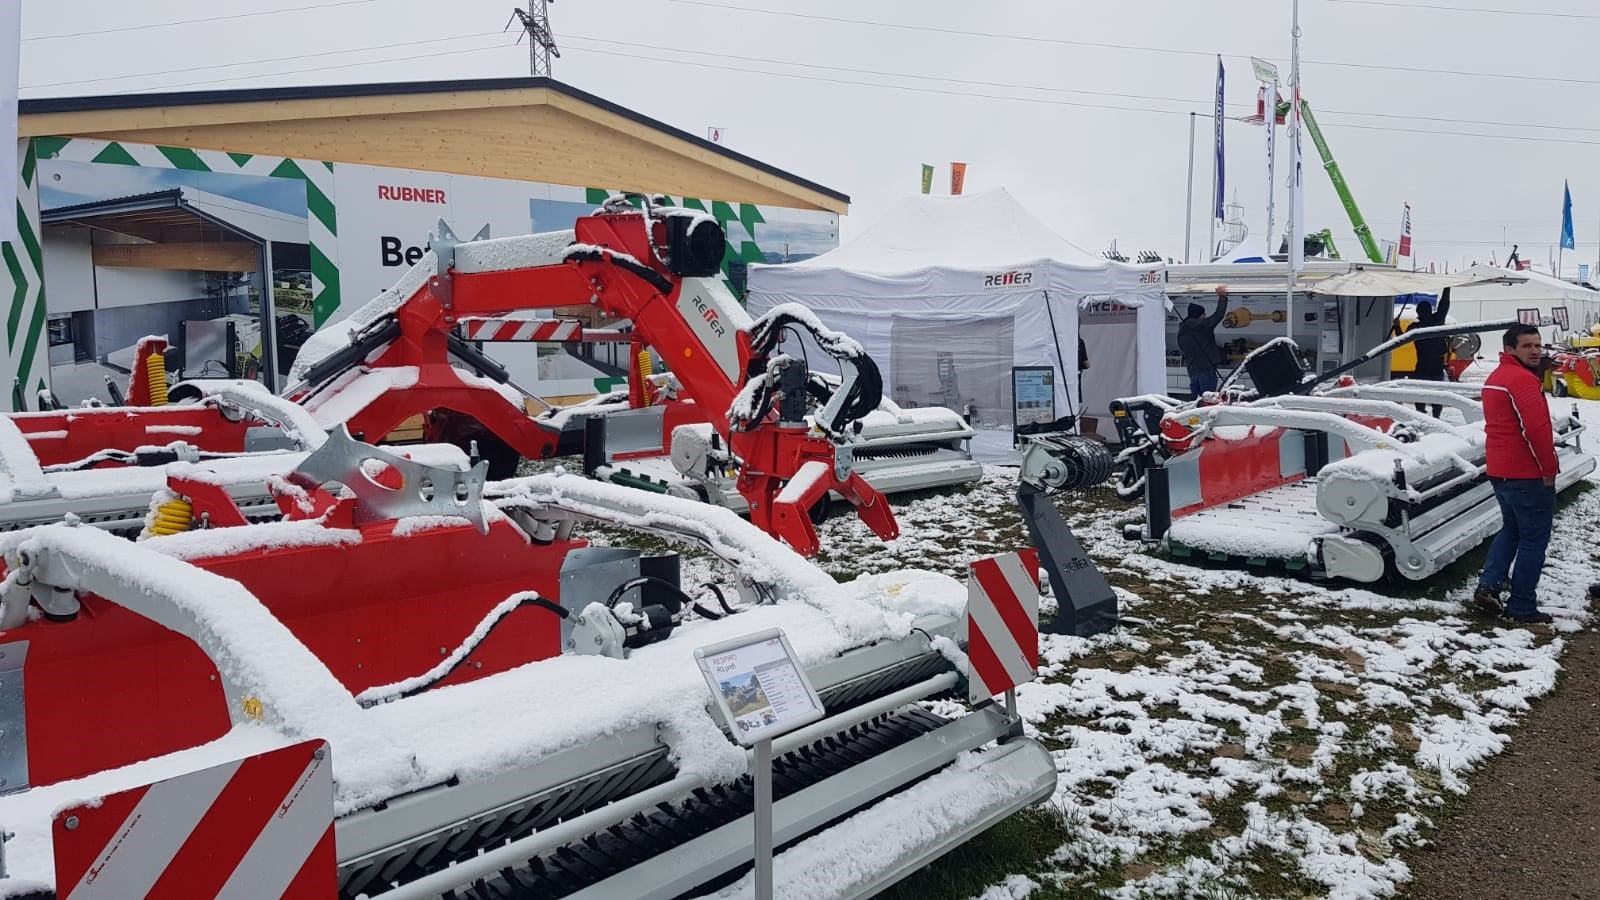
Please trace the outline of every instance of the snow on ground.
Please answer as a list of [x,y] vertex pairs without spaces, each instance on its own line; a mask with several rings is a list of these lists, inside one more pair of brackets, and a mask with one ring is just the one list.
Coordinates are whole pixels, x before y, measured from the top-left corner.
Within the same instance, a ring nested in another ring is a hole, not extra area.
[[[1026,896],[1032,890],[1125,898],[1194,896],[1215,890],[1243,895],[1393,897],[1410,878],[1405,856],[1426,844],[1438,815],[1468,789],[1472,770],[1506,747],[1529,702],[1553,689],[1565,635],[1587,624],[1585,587],[1600,576],[1591,548],[1600,492],[1586,485],[1565,495],[1540,593],[1540,605],[1558,618],[1554,628],[1513,628],[1479,618],[1464,609],[1482,559],[1481,550],[1422,585],[1332,586],[1275,574],[1191,565],[1149,554],[1121,537],[1122,524],[1141,520],[1142,508],[1120,504],[1109,490],[1064,497],[1057,503],[1123,598],[1123,628],[1091,639],[1044,635],[1041,678],[1018,692],[1029,733],[1051,749],[1059,765],[1055,810],[1067,824],[1054,854],[979,891],[982,900]],[[972,489],[895,502],[903,537],[881,544],[847,511],[824,523],[820,563],[838,576],[920,567],[960,578],[967,560],[1025,544],[1014,502],[1015,470],[994,468]]]

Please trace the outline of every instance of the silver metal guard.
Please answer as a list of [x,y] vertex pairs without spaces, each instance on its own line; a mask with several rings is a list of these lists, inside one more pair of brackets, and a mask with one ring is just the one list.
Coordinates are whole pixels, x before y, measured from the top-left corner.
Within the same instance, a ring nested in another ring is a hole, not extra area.
[[[286,477],[289,481],[310,491],[337,482],[356,496],[354,519],[356,525],[379,521],[389,521],[411,516],[443,516],[464,518],[485,534],[488,529],[482,498],[488,463],[481,460],[468,471],[422,464],[353,439],[343,423],[329,433],[327,440]],[[400,486],[393,489],[379,482],[369,473],[386,466],[401,478]]]

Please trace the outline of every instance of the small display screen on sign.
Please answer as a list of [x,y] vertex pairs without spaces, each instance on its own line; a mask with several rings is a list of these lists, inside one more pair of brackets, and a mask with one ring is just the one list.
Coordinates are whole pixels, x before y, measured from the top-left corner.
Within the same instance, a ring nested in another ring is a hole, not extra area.
[[745,746],[823,718],[823,711],[819,699],[781,632],[771,631],[697,650],[697,661],[737,740]]

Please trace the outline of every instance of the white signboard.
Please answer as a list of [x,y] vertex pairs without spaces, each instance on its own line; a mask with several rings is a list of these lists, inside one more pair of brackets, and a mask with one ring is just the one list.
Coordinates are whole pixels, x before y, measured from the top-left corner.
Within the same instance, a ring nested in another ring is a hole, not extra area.
[[1276,65],[1267,61],[1252,57],[1251,61],[1254,77],[1260,82],[1276,86],[1279,82],[1279,75]]
[[694,654],[716,700],[739,743],[748,746],[821,719],[824,714],[822,704],[780,629],[766,631],[697,649]]

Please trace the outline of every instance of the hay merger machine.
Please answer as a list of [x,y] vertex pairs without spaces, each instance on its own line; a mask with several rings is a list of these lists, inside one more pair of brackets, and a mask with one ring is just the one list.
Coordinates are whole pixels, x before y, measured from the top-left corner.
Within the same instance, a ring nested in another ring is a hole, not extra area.
[[[773,823],[778,877],[795,897],[868,897],[1023,806],[1051,797],[1056,775],[1050,752],[1025,737],[1014,707],[969,687],[974,706],[918,704],[969,684],[1025,681],[1038,664],[1033,618],[984,618],[975,596],[1036,602],[1042,566],[1066,615],[1107,628],[1116,602],[1083,553],[1043,491],[1101,480],[1110,468],[1066,447],[1033,447],[1018,496],[1037,549],[974,563],[968,585],[924,571],[870,576],[843,585],[796,553],[816,549],[809,510],[827,490],[845,496],[880,536],[897,530],[886,502],[850,466],[853,422],[876,405],[869,361],[847,339],[811,328],[846,363],[842,382],[824,397],[769,348],[781,320],[807,325],[803,310],[740,321],[701,288],[721,251],[714,221],[675,212],[596,214],[557,245],[544,236],[435,248],[340,355],[288,401],[235,385],[213,386],[193,403],[152,409],[59,410],[4,419],[5,450],[46,460],[7,489],[61,505],[61,520],[0,535],[0,897],[658,898],[750,895],[753,799],[748,759],[713,706],[694,649],[781,627],[820,697],[825,718],[775,740]],[[382,435],[415,411],[443,410],[534,430],[513,391],[451,364],[454,321],[578,290],[624,310],[659,348],[662,329],[684,328],[675,371],[701,402],[728,408],[712,449],[736,459],[751,522],[713,505],[557,473],[491,482],[487,463],[451,445],[378,449],[350,434]],[[157,472],[163,485],[136,524],[137,542],[72,512],[65,479],[89,475],[146,484]],[[588,544],[577,530],[591,521],[704,550],[700,558]],[[145,403],[160,379],[132,387]]]
[[[1318,378],[1305,373],[1289,340],[1277,339],[1254,352],[1218,392],[1185,404],[1166,397],[1127,398],[1112,405],[1123,443],[1115,486],[1124,497],[1143,496],[1147,516],[1143,526],[1130,526],[1126,535],[1177,555],[1256,564],[1277,563],[1312,576],[1373,582],[1390,575],[1416,581],[1433,575],[1500,530],[1500,513],[1485,471],[1481,385],[1403,380],[1359,385],[1347,373],[1417,338],[1504,329],[1516,321],[1417,328]],[[1576,408],[1552,412],[1560,471],[1556,489],[1565,490],[1596,468],[1595,459],[1581,448],[1583,428]],[[1254,390],[1234,389],[1239,373],[1249,374]],[[1418,408],[1443,407],[1444,418],[1435,418]]]

